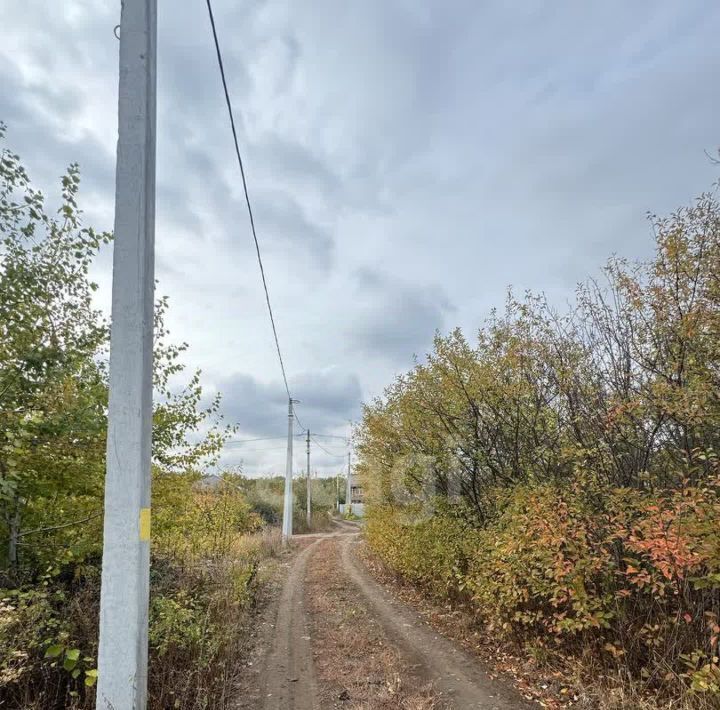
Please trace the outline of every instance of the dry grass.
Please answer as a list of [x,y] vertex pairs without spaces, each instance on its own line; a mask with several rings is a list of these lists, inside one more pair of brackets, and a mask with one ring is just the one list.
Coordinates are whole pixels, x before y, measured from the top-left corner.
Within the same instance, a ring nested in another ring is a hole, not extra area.
[[155,615],[171,620],[178,614],[176,621],[161,624],[161,633],[152,634],[154,626],[151,621],[151,652],[149,681],[150,707],[159,709],[207,710],[231,707],[244,666],[243,660],[249,651],[256,614],[257,599],[263,596],[276,557],[281,548],[280,538],[276,531],[264,531],[239,537],[225,555],[183,569],[181,574],[166,581],[171,583],[169,589],[156,589],[166,600]]
[[300,535],[327,532],[333,529],[333,521],[328,511],[314,511],[311,518],[310,525],[308,525],[305,515],[295,515],[293,521],[293,534]]
[[306,605],[313,631],[312,635],[313,653],[322,708],[342,708],[346,710],[438,710],[444,707],[431,686],[407,665],[359,598],[347,576],[337,572],[342,569],[337,541],[330,539],[321,542],[308,569],[306,581]]
[[277,556],[282,550],[282,541],[280,529],[276,527],[269,527],[269,526],[256,533],[239,536],[234,551],[240,558],[250,558],[252,555],[261,560]]

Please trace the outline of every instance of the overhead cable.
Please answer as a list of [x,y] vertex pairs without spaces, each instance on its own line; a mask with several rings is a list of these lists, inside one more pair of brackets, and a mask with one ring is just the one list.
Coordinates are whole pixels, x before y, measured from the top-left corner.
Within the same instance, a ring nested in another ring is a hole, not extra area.
[[316,440],[312,434],[311,436],[311,440],[323,451],[328,455],[333,457],[340,458],[345,458],[345,454],[339,454],[333,453],[329,451],[321,444]]
[[241,155],[234,118],[234,114],[227,83],[222,55],[218,38],[211,0],[206,0],[222,83],[234,142],[235,150],[240,170],[247,209],[263,285],[267,307],[271,324],[282,376],[288,399],[292,400],[290,392],[273,312],[270,299],[268,286],[255,225],[246,179],[243,161]]

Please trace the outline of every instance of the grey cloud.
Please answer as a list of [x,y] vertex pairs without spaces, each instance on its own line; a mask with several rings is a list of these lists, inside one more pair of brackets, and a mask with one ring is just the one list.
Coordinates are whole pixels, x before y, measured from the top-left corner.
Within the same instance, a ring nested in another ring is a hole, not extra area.
[[[330,370],[305,372],[290,380],[291,394],[302,401],[296,408],[299,417],[303,424],[318,432],[344,426],[347,420],[357,417],[360,411],[362,392],[357,375]],[[272,436],[285,433],[287,422],[287,396],[283,383],[278,381],[264,383],[245,373],[237,373],[218,380],[217,386],[223,397],[222,409],[227,420],[237,424],[243,432],[257,436]]]
[[279,176],[284,181],[293,185],[317,189],[323,196],[336,197],[341,191],[341,178],[332,170],[328,161],[322,159],[316,152],[296,141],[290,141],[275,133],[250,146],[249,155],[255,164],[260,165],[270,174]]
[[32,178],[42,185],[57,190],[61,174],[70,163],[80,161],[84,192],[94,190],[107,193],[114,190],[114,155],[92,135],[83,135],[75,140],[61,133],[50,140],[48,136],[54,133],[56,125],[64,125],[69,129],[72,123],[74,113],[82,103],[82,93],[75,91],[47,90],[37,86],[29,88],[25,85],[16,66],[0,56],[0,74],[5,79],[4,95],[0,110],[0,119],[8,125],[8,140],[10,145],[22,145],[22,157],[31,168]]
[[[652,247],[644,212],[668,212],[717,180],[717,170],[702,155],[720,142],[717,126],[720,10],[706,0],[629,3],[618,0],[587,6],[531,0],[521,4],[460,0],[447,6],[427,0],[369,0],[363,3],[216,0],[216,15],[281,339],[288,362],[309,373],[293,380],[308,426],[320,429],[351,415],[360,392],[371,396],[430,345],[434,330],[479,322],[490,307],[502,305],[506,284],[554,292],[561,301],[614,250],[627,257],[642,256]],[[159,16],[157,259],[160,290],[170,294],[172,335],[191,343],[190,364],[202,367],[211,385],[226,391],[229,413],[252,433],[275,435],[285,422],[285,393],[275,380],[277,371],[205,8],[202,3],[161,3]],[[40,187],[54,189],[67,162],[80,161],[84,179],[81,204],[96,227],[95,212],[105,221],[112,206],[118,45],[112,33],[120,6],[99,1],[10,0],[3,5],[0,117],[9,123],[8,144],[23,156]],[[228,376],[228,363],[241,359],[244,375]],[[102,290],[109,291],[109,263],[103,262]]]
[[[158,203],[159,225],[195,232],[196,238],[213,247],[236,251],[251,257],[252,243],[228,119],[204,6],[161,14],[159,44],[159,106],[158,175]],[[274,252],[308,269],[328,271],[332,263],[334,246],[331,234],[298,200],[296,188],[317,186],[326,194],[338,182],[325,163],[298,142],[276,135],[267,138],[250,136],[246,124],[251,96],[257,79],[253,51],[265,41],[256,34],[262,4],[244,3],[241,22],[235,6],[219,4],[216,13],[223,55],[259,236],[269,258]],[[285,48],[289,68],[297,63],[301,50],[294,36],[273,31],[272,38]],[[187,23],[204,29],[188,41]]]
[[364,353],[399,363],[409,363],[413,355],[420,354],[431,344],[434,333],[445,326],[447,316],[456,310],[441,287],[434,284],[415,284],[407,283],[378,271],[364,268],[356,272],[355,277],[357,298],[363,303],[353,321],[348,336],[350,342]]
[[[282,382],[260,383],[250,375],[239,373],[220,380],[219,387],[223,397],[223,410],[226,420],[238,423],[241,433],[226,447],[222,460],[224,466],[241,466],[247,475],[256,475],[269,473],[282,474],[285,468],[287,419],[287,396]],[[348,420],[357,420],[360,415],[362,392],[358,376],[332,370],[307,372],[291,379],[291,393],[301,401],[295,408],[300,422],[311,429],[311,467],[322,475],[330,475],[344,468],[346,459],[346,445],[341,439],[321,437],[325,434],[344,436],[348,429]],[[304,438],[295,422],[294,470],[298,472],[306,467]],[[243,441],[255,437],[278,437],[267,441]]]
[[293,252],[290,258],[309,257],[311,264],[328,270],[332,263],[334,248],[333,238],[326,228],[311,221],[299,203],[288,192],[274,191],[263,191],[256,195],[255,204],[256,223],[264,238],[269,238],[273,249],[292,247]]
[[287,194],[295,194],[305,197],[314,204],[323,204],[335,211],[350,210],[360,210],[367,213],[390,214],[392,206],[379,189],[387,177],[387,167],[371,156],[350,166],[339,166],[317,146],[308,145],[298,140],[288,140],[276,133],[248,144],[247,151],[254,175],[262,178],[263,182],[281,186]]
[[223,397],[222,408],[226,420],[239,426],[243,432],[258,436],[272,436],[284,433],[287,420],[287,397],[282,382],[264,383],[245,373],[236,373],[218,381],[217,387]]
[[347,420],[357,418],[361,410],[362,390],[358,375],[343,372],[334,369],[327,371],[317,371],[307,372],[291,379],[292,394],[300,399],[301,403],[297,408],[305,426],[309,426],[317,432],[333,430],[346,425]]

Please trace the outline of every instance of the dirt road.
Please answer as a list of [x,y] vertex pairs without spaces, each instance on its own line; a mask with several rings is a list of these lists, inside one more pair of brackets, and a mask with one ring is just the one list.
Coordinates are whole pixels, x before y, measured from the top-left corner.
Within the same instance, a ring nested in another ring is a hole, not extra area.
[[490,679],[477,660],[430,628],[413,611],[389,595],[368,573],[353,551],[359,540],[359,528],[342,520],[334,533],[294,538],[301,549],[285,563],[270,600],[258,622],[258,636],[236,707],[270,710],[389,709],[427,710],[438,708],[501,710],[533,707],[505,683]]

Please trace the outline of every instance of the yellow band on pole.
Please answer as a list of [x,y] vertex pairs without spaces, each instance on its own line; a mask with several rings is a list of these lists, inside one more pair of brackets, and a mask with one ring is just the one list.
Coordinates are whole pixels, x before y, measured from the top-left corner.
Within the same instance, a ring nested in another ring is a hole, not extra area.
[[140,509],[139,526],[139,535],[141,541],[149,541],[151,534],[151,510],[149,507]]

